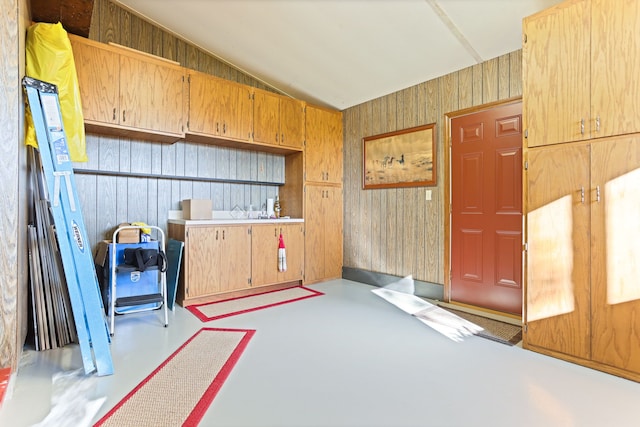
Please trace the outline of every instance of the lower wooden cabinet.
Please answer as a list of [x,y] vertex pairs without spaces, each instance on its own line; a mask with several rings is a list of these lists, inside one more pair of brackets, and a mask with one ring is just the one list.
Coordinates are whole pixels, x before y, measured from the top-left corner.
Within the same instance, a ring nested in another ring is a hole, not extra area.
[[[230,225],[210,225],[204,224],[191,225],[182,221],[168,223],[168,237],[185,242],[183,260],[176,299],[179,304],[184,305],[206,301],[208,297],[229,292],[246,290],[257,287],[302,281],[304,272],[304,222],[284,223]],[[280,232],[282,233],[286,249],[287,270],[283,272],[278,271],[278,249]]]
[[343,215],[342,208],[343,202],[342,187],[307,184],[305,188],[305,228],[306,232],[305,239],[305,283],[312,283],[330,279],[340,278],[342,274],[343,254]]
[[640,134],[594,140],[589,143],[576,143],[529,150],[527,154],[527,250],[526,313],[523,347],[635,380],[640,382],[640,287],[638,283],[640,252],[640,222],[638,218],[640,203]]
[[219,293],[251,287],[251,225],[225,226],[187,226],[175,224],[169,224],[169,237],[185,242],[183,258],[183,266],[181,270],[179,287],[176,299],[181,304],[187,301]]
[[[252,286],[260,286],[295,281],[303,279],[304,243],[304,224],[277,224],[253,225],[252,230]],[[278,259],[279,237],[282,233],[285,247],[287,271],[280,272],[278,268]]]

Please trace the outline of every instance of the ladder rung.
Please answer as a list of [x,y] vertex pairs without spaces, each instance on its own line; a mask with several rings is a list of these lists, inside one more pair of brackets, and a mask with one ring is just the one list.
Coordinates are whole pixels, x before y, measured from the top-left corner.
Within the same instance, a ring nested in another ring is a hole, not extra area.
[[159,303],[164,301],[162,294],[158,293],[152,294],[140,295],[117,298],[115,302],[115,307],[122,307],[140,305],[154,303]]

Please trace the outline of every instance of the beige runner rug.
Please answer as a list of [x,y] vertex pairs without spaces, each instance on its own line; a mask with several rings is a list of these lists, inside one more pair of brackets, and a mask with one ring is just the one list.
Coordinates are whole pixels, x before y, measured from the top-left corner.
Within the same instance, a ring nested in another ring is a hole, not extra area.
[[94,425],[97,426],[132,427],[181,426],[197,426],[255,332],[254,330],[202,328],[126,396],[110,411]]
[[300,286],[267,292],[259,294],[250,295],[207,303],[188,306],[186,308],[204,322],[244,313],[300,300],[312,297],[323,295],[324,293]]

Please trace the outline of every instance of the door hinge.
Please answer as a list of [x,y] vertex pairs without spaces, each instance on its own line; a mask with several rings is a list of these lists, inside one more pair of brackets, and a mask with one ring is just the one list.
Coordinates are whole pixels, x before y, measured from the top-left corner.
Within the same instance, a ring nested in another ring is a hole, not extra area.
[[525,129],[524,132],[524,138],[528,138],[528,129]]
[[248,228],[247,231],[250,236],[252,233],[252,228]]
[[527,35],[525,32],[524,37],[524,43],[527,43]]
[[191,75],[189,75],[187,79],[187,80],[190,84],[191,80]]
[[528,242],[524,243],[523,248],[524,252],[527,252],[528,250],[528,243],[526,243]]
[[249,285],[252,285],[252,278],[248,278],[248,280],[247,281]]
[[529,167],[528,163],[528,160],[525,160],[524,165],[524,170],[528,170],[528,165]]
[[528,332],[528,324],[525,323],[523,326],[523,332],[526,333]]

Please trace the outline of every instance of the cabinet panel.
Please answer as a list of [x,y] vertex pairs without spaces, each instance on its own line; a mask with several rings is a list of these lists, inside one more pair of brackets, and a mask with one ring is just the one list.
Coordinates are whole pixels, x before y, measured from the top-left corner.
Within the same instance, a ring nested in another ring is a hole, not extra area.
[[279,120],[279,110],[280,100],[277,95],[266,91],[259,90],[255,90],[254,95],[254,122],[253,137],[254,141],[269,144],[278,145],[280,137]]
[[253,102],[251,98],[251,87],[242,85],[199,72],[189,71],[189,114],[188,131],[199,134],[244,141],[248,141],[253,127]]
[[220,260],[221,278],[220,291],[227,291],[248,288],[250,285],[252,256],[251,245],[251,235],[247,226],[230,226],[220,228],[221,233]]
[[290,98],[280,98],[280,104],[279,108],[280,116],[280,130],[281,136],[280,141],[280,145],[299,149],[303,149],[305,134],[305,117],[304,102]]
[[[252,229],[252,250],[254,254],[252,261],[252,286],[261,286],[271,284],[301,280],[303,276],[304,242],[303,224],[266,224],[264,225],[254,225]],[[286,250],[287,270],[283,272],[278,272],[278,249],[280,232],[282,233]]]
[[591,96],[592,126],[594,136],[610,136],[631,133],[640,131],[640,80],[637,73],[640,68],[640,36],[638,32],[638,23],[640,23],[640,2],[633,0],[591,0],[592,17],[591,58]]
[[525,320],[527,327],[524,337],[526,347],[532,345],[583,358],[590,358],[590,273],[589,269],[590,255],[590,218],[589,163],[590,150],[588,145],[571,145],[528,151],[529,168],[526,174],[528,211],[526,216],[528,240],[527,261],[527,276]]
[[220,272],[219,241],[220,235],[218,230],[211,227],[191,227],[187,229],[187,237],[185,247],[185,260],[187,267],[185,278],[185,298],[195,298],[200,296],[212,294],[220,291]]
[[305,223],[305,282],[311,283],[331,278],[341,277],[342,273],[343,252],[342,239],[342,226],[343,222],[342,211],[342,188],[338,187],[307,185],[305,195],[305,204],[306,208]]
[[528,131],[527,145],[531,147],[576,141],[589,138],[590,132],[590,26],[591,18],[589,0],[562,3],[548,10],[524,19],[523,26],[525,41],[523,45],[523,114],[524,128]]
[[640,275],[640,222],[637,217],[640,204],[640,134],[629,137],[621,137],[592,144],[592,209],[591,276],[592,358],[596,361],[640,374],[640,287],[637,282]]
[[184,74],[181,68],[165,65],[136,57],[125,55],[120,55],[120,124],[127,126],[164,132],[179,133],[183,132],[182,118],[183,94],[183,78]]
[[305,154],[306,182],[332,183],[341,184],[342,180],[343,139],[342,116],[340,112],[325,110],[318,107],[307,105],[306,112],[306,141]]
[[119,55],[112,51],[102,48],[97,44],[83,41],[78,37],[70,35],[70,39],[73,51],[82,103],[83,115],[85,120],[107,123],[117,124],[119,120]]

